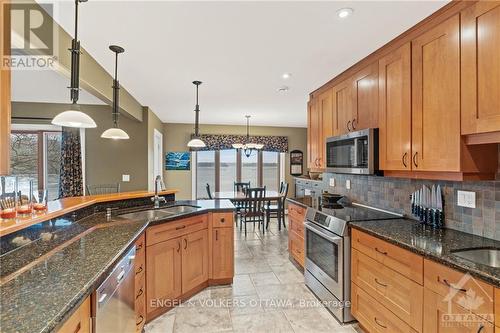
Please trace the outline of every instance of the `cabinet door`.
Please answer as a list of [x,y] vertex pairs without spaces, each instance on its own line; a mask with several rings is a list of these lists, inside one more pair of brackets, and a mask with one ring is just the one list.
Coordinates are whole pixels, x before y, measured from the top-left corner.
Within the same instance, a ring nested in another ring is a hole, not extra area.
[[315,99],[309,103],[308,114],[308,169],[319,169],[319,145],[320,119],[318,101]]
[[90,323],[91,323],[91,304],[90,297],[87,298],[72,315],[71,315],[57,332],[58,333],[76,333],[74,332],[83,333],[90,333],[92,330]]
[[208,280],[208,230],[204,229],[187,235],[182,238],[182,293],[184,294]]
[[345,80],[333,88],[333,95],[332,93],[333,101],[334,131],[334,135],[340,135],[352,131],[352,124],[354,104],[353,91],[353,85],[351,80]]
[[147,288],[146,292],[147,298],[147,311],[149,314],[163,305],[154,303],[161,302],[161,300],[173,300],[180,296],[182,291],[181,284],[182,280],[181,261],[181,238],[171,240],[158,243],[147,247],[146,252],[146,274]]
[[495,328],[494,328],[493,324],[471,313],[452,302],[449,304],[443,296],[439,295],[424,287],[424,318],[423,323],[424,333],[474,333],[478,332],[485,333],[494,333]]
[[212,248],[212,275],[214,279],[232,278],[234,275],[234,232],[233,228],[214,228],[212,231],[212,237],[213,241]]
[[413,169],[419,171],[460,171],[460,59],[459,18],[457,14],[412,41],[412,156]]
[[[10,134],[11,112],[11,74],[10,70],[7,66],[5,69],[0,69],[0,175],[6,175],[10,174]],[[3,62],[7,55],[10,53],[10,33],[0,33],[0,60]],[[10,25],[10,12],[2,1],[0,4],[0,25],[2,28]],[[8,50],[4,50],[4,45],[9,48]]]
[[375,62],[355,74],[353,78],[354,89],[353,104],[353,111],[351,125],[353,131],[369,128],[374,128],[378,127],[378,63]]
[[328,89],[319,96],[319,119],[320,117],[319,125],[318,152],[318,166],[322,169],[326,168],[326,138],[333,136],[333,117],[332,94],[332,89]]
[[464,10],[461,14],[461,62],[462,78],[461,82],[462,92],[462,134],[484,133],[492,131],[500,131],[500,9],[500,1],[480,1]]
[[384,57],[379,60],[379,145],[379,162],[381,170],[411,170],[411,89],[411,50],[409,42],[397,50]]

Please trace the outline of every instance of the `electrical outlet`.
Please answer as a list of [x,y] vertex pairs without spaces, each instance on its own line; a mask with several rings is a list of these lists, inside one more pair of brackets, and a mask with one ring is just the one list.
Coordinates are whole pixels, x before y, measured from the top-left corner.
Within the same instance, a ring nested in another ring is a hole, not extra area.
[[329,186],[331,187],[335,187],[335,178],[330,178],[329,181]]
[[130,175],[124,175],[126,174],[122,175],[122,181],[125,182],[129,182],[130,180]]
[[472,208],[476,208],[476,193],[474,192],[457,190],[457,205],[463,207]]
[[351,189],[351,180],[347,179],[346,182],[346,189],[349,189],[347,190]]

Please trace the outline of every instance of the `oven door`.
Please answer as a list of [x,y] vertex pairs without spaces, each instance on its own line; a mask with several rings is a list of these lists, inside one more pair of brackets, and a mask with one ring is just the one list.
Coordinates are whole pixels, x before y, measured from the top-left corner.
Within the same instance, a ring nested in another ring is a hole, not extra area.
[[343,262],[344,258],[343,249],[343,238],[310,222],[305,222],[306,229],[305,252],[305,268],[325,287],[336,297],[340,300],[344,300],[343,289]]

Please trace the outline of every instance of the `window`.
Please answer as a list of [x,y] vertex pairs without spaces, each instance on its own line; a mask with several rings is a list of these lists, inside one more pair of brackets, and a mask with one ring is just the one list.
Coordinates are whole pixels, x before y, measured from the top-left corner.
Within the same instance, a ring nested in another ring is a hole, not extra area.
[[284,177],[284,170],[282,162],[284,159],[285,154],[276,152],[253,152],[251,156],[247,157],[239,151],[234,150],[208,151],[200,151],[196,152],[196,175],[193,179],[196,183],[196,198],[207,198],[206,188],[206,184],[209,183],[212,192],[234,191],[234,182],[246,182],[250,181],[252,187],[265,186],[268,190],[279,191],[280,180]]
[[34,189],[42,189],[44,188],[48,190],[48,200],[58,199],[61,146],[61,132],[37,131],[23,131],[13,130],[11,134],[11,141],[10,145],[11,151],[11,175],[19,178],[19,190],[24,193],[29,193],[29,180],[33,180]]
[[263,151],[262,154],[262,173],[263,185],[266,186],[266,189],[274,191],[279,191],[280,177],[280,168],[279,159],[280,155],[276,152],[271,152]]
[[236,150],[222,150],[219,152],[220,156],[219,191],[233,191],[234,187],[234,182],[237,178],[237,154]]
[[215,151],[198,151],[196,159],[196,166],[197,198],[204,198],[208,197],[206,189],[206,184],[208,183],[212,192],[215,188],[215,164]]

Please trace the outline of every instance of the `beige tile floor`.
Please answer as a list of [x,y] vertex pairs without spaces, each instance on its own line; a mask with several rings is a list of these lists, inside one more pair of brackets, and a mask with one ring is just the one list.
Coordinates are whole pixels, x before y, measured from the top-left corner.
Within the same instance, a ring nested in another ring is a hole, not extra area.
[[223,332],[328,332],[349,333],[362,332],[356,325],[341,326],[327,310],[317,304],[314,296],[304,284],[303,274],[288,260],[288,239],[286,230],[279,231],[275,223],[266,234],[262,235],[250,225],[247,237],[239,229],[235,229],[235,276],[233,285],[207,288],[183,304],[154,320],[145,327],[146,333]]

